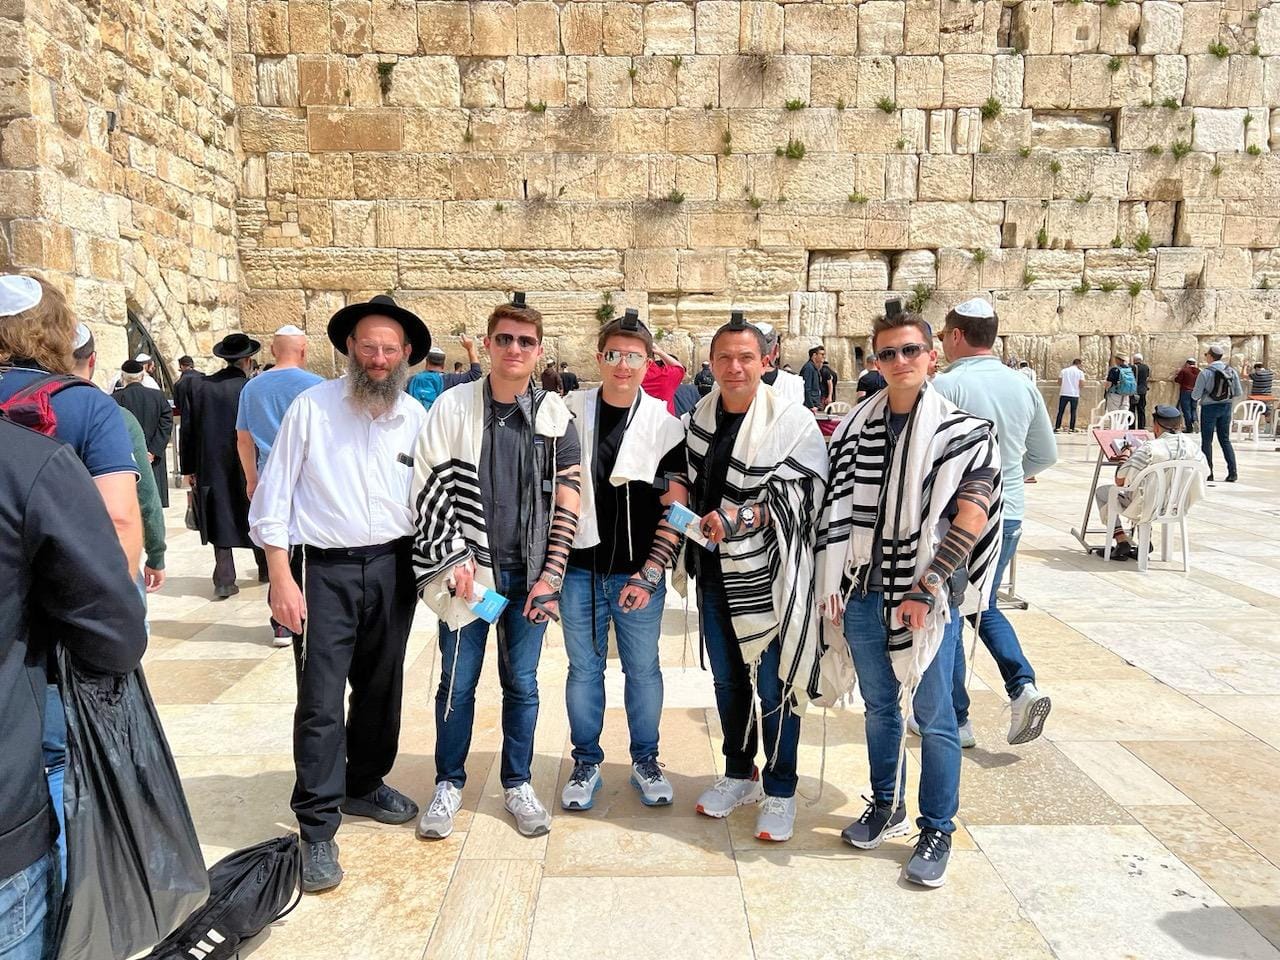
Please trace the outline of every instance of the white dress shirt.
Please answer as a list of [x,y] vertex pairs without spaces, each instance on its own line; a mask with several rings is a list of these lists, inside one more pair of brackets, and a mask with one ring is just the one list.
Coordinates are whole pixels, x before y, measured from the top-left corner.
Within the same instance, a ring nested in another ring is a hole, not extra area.
[[329,549],[370,546],[390,542],[415,531],[410,502],[414,446],[427,414],[420,402],[401,392],[392,411],[374,419],[350,397],[346,377],[318,384],[300,394],[287,410],[271,452],[261,472],[249,514],[252,540],[260,545],[286,548],[293,543]]

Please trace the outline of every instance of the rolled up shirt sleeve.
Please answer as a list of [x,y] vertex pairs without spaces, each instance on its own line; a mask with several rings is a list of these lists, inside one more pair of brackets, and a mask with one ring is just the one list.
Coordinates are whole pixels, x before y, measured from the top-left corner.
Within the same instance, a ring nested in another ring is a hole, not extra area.
[[259,475],[259,481],[250,506],[249,517],[251,539],[261,547],[289,548],[294,488],[297,484],[306,455],[310,405],[299,397],[287,410],[270,453]]

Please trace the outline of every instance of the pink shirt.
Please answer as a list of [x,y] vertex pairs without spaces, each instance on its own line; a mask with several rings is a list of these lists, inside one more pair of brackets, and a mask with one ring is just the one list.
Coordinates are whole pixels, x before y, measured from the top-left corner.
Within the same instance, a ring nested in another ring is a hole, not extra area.
[[680,364],[667,364],[661,365],[654,363],[650,367],[642,383],[642,388],[647,394],[665,402],[671,415],[675,415],[674,400],[674,394],[684,378],[685,370]]

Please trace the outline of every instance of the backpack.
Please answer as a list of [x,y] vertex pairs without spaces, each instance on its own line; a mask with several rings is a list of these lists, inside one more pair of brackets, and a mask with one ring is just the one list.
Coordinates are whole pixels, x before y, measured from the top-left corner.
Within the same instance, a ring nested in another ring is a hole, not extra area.
[[425,371],[412,377],[406,387],[406,391],[421,403],[426,410],[430,410],[434,402],[443,391],[443,377],[439,372],[431,371]]
[[1137,391],[1136,377],[1132,368],[1127,366],[1122,366],[1117,368],[1118,372],[1118,378],[1114,392],[1119,395],[1134,395]]
[[1230,400],[1234,393],[1230,377],[1224,370],[1217,368],[1210,368],[1213,375],[1212,383],[1206,398],[1211,402],[1225,402]]
[[145,960],[228,960],[236,956],[243,943],[293,910],[300,900],[301,857],[298,836],[289,834],[229,854],[208,870],[210,897],[176,931],[155,947]]
[[92,386],[90,382],[76,376],[59,374],[46,374],[16,392],[8,399],[0,403],[0,412],[10,420],[50,438],[55,438],[57,431],[57,415],[50,401],[53,396],[68,388],[76,386]]

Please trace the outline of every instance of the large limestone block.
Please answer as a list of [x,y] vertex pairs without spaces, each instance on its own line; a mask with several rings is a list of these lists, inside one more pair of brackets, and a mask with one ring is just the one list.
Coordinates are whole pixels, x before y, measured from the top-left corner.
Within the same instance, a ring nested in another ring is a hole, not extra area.
[[1091,113],[1057,113],[1035,115],[1031,124],[1031,141],[1034,146],[1048,150],[1095,149],[1109,149],[1112,143],[1112,126],[1109,120]]
[[471,54],[481,56],[509,56],[517,53],[517,36],[515,8],[509,4],[492,0],[478,0],[471,4]]
[[1096,287],[1104,283],[1114,283],[1124,286],[1135,283],[1151,287],[1157,254],[1153,251],[1142,253],[1133,248],[1088,250],[1085,256],[1085,280]]
[[[844,337],[869,338],[875,318],[884,314],[884,304],[889,295],[887,290],[880,291],[850,291],[842,292],[838,295],[837,334]],[[902,299],[895,295],[892,299]]]
[[788,334],[805,338],[823,338],[836,335],[837,329],[837,294],[820,292],[795,292],[790,294],[789,303]]
[[1269,199],[1255,201],[1227,200],[1223,226],[1223,244],[1262,248],[1280,246],[1280,201]]
[[1252,106],[1265,102],[1265,64],[1262,58],[1254,56],[1234,55],[1230,60],[1227,102],[1229,106]]
[[1053,191],[1053,176],[1048,155],[1033,155],[1026,157],[987,154],[974,157],[974,173],[973,196],[977,199],[1032,198],[1049,198]]
[[1188,200],[1183,203],[1181,216],[1178,218],[1175,242],[1180,246],[1216,247],[1223,242],[1223,233],[1225,205],[1221,200],[1204,198]]
[[643,14],[644,36],[644,53],[651,55],[691,54],[695,52],[694,11],[688,4],[662,1],[645,5]]
[[1186,108],[1171,109],[1163,107],[1125,107],[1120,110],[1118,126],[1118,147],[1122,150],[1139,150],[1154,146],[1167,149],[1178,140],[1190,141],[1192,133],[1193,110]]
[[598,55],[602,48],[602,4],[592,3],[573,3],[564,5],[560,18],[560,44],[564,53],[570,55]]
[[728,251],[728,277],[727,288],[735,295],[781,294],[803,288],[809,259],[804,250],[792,249],[767,250],[754,249]]
[[979,53],[985,50],[994,50],[1003,6],[999,0],[980,0],[968,3],[949,3],[944,0],[941,4],[938,44],[940,53]]
[[1216,196],[1230,199],[1269,198],[1280,196],[1280,155],[1265,152],[1259,156],[1222,156],[1218,158],[1222,168],[1221,176],[1217,178]]
[[[470,52],[471,42],[471,5],[463,0],[426,0],[417,4],[419,51],[428,54],[465,54]],[[292,0],[291,8],[296,7],[297,0]]]
[[1039,55],[1024,57],[1023,106],[1043,109],[1066,109],[1070,107],[1072,58],[1065,56]]
[[993,57],[979,54],[951,54],[944,57],[943,105],[948,107],[963,106],[981,106],[991,95]]
[[1084,270],[1084,253],[1079,251],[1044,249],[1025,251],[1025,270],[1022,282],[1028,289],[1068,289],[1079,284]]
[[1188,71],[1186,103],[1194,106],[1223,107],[1227,106],[1230,86],[1230,67],[1228,59],[1218,58],[1216,55],[1206,53],[1187,56]]
[[784,49],[787,54],[814,55],[850,55],[858,52],[858,6],[830,6],[814,4],[793,4],[785,7],[784,34]]
[[897,0],[881,0],[873,3],[864,3],[858,7],[858,38],[859,52],[864,55],[899,54],[904,52],[904,20],[906,13],[906,4]]
[[602,16],[602,42],[603,52],[608,55],[638,55],[643,52],[644,42],[643,18],[640,5],[628,2],[606,2]]
[[999,245],[1000,229],[1003,218],[1003,204],[997,202],[952,203],[919,202],[911,206],[909,213],[909,236],[911,246],[917,248],[948,246],[965,247],[993,247]]
[[521,55],[552,55],[561,53],[559,16],[556,5],[544,0],[524,0],[516,6],[517,52]]
[[973,157],[969,155],[927,155],[920,157],[918,199],[925,200],[968,201],[973,197]]
[[1138,36],[1138,51],[1142,54],[1173,54],[1181,52],[1183,33],[1183,5],[1169,0],[1147,0],[1141,4],[1141,18]]
[[360,54],[372,52],[372,8],[369,0],[330,0],[331,43],[333,51],[350,54]]
[[[501,107],[507,102],[506,82],[507,60],[495,58],[490,59],[470,58],[461,62],[459,73],[461,88],[461,105],[470,109],[481,109]],[[528,100],[527,79],[523,98]]]
[[1137,52],[1136,41],[1140,30],[1141,16],[1141,4],[1134,2],[1122,2],[1117,4],[1105,4],[1100,11],[1099,36],[1099,51],[1109,54],[1132,54]]
[[401,149],[403,138],[402,116],[396,110],[331,109],[311,107],[307,112],[308,149],[314,152],[364,150],[383,151]]
[[246,152],[295,151],[307,149],[307,122],[303,111],[294,109],[245,107],[237,111],[241,145]]
[[1185,93],[1188,71],[1186,58],[1182,56],[1166,55],[1157,55],[1152,58],[1153,67],[1151,91],[1151,103],[1163,103],[1168,97],[1182,103]]
[[1060,294],[1055,290],[1013,289],[997,291],[991,299],[999,320],[999,326],[1002,334],[1009,335],[1027,334],[1039,336],[1051,335],[1062,329],[1058,318]]
[[[457,61],[454,57],[439,56],[404,57],[392,64],[390,89],[386,99],[389,104],[399,106],[438,107],[458,107],[461,102],[461,80]],[[375,147],[361,147],[357,149],[379,149]]]
[[1155,287],[1159,289],[1195,287],[1199,285],[1205,269],[1205,251],[1197,248],[1165,247],[1157,250],[1157,259],[1155,277]]
[[[1135,332],[1155,335],[1146,346],[1153,347],[1171,335],[1178,335],[1197,330],[1210,330],[1214,326],[1217,308],[1217,291],[1198,289],[1171,289],[1141,292],[1134,300],[1133,319]],[[1149,352],[1145,358],[1156,369],[1163,369],[1163,364],[1157,367]],[[1186,353],[1174,362],[1185,361]]]
[[858,106],[865,109],[876,107],[882,99],[896,101],[894,58],[883,56],[858,57]]
[[295,190],[300,198],[349,198],[354,196],[353,165],[351,155],[346,153],[328,154],[327,153],[297,154],[294,158]]
[[751,54],[781,53],[783,49],[784,29],[784,12],[783,7],[773,2],[763,2],[763,0],[747,0],[740,5],[740,18],[739,49],[742,53]]
[[432,289],[617,290],[623,285],[622,257],[618,251],[592,250],[577,251],[555,250],[424,250],[403,252],[398,256],[403,286],[419,289]]
[[1053,51],[1053,15],[1054,5],[1052,0],[1024,0],[1011,8],[1011,39],[1015,48],[1029,54],[1047,54]]
[[1100,5],[1092,3],[1067,3],[1055,5],[1053,15],[1053,49],[1054,53],[1079,54],[1097,50],[1100,42]]
[[[1068,291],[1060,293],[1060,321],[1062,330],[1077,333],[1083,337],[1127,333],[1132,330],[1133,299],[1125,289],[1110,292],[1094,290],[1084,294]],[[1110,346],[1095,345],[1094,350],[1101,349],[1103,361],[1109,359]],[[1099,364],[1091,363],[1085,366],[1090,371],[1098,369]]]
[[810,91],[810,103],[815,106],[835,106],[842,101],[845,105],[857,103],[857,60],[853,57],[827,57],[815,56],[810,59],[811,86]]
[[1110,67],[1110,57],[1100,54],[1081,54],[1073,57],[1072,64],[1070,106],[1074,109],[1085,109],[1098,110],[1111,105],[1113,76]]
[[378,247],[376,223],[376,205],[375,201],[351,200],[338,200],[333,202],[333,239],[335,245],[345,247]]
[[825,291],[850,291],[887,290],[889,285],[889,264],[887,255],[865,251],[835,252],[814,252],[809,268],[809,289]]
[[[624,57],[594,57],[587,60],[587,102],[594,109],[623,108],[632,106],[631,59]],[[663,61],[648,60],[647,69],[660,72],[664,67],[669,70],[671,65]]]
[[1238,152],[1244,150],[1245,140],[1245,117],[1249,112],[1244,108],[1221,109],[1194,108],[1195,123],[1192,143],[1193,149],[1211,152]]
[[992,94],[1008,111],[1024,103],[1024,64],[1022,56],[995,56],[993,61]]
[[1272,290],[1233,289],[1217,291],[1217,309],[1215,328],[1218,332],[1237,335],[1262,333],[1274,335],[1280,331],[1280,291]]
[[940,0],[906,0],[903,27],[903,51],[908,54],[935,54],[939,52],[940,10]]
[[371,13],[372,17],[372,45],[374,50],[382,53],[413,54],[417,52],[419,42],[417,9],[414,0],[373,0]]
[[624,252],[624,268],[625,288],[635,290],[658,291],[674,291],[679,289],[678,276],[678,258],[676,250],[660,248],[637,249],[633,248]]
[[1253,264],[1250,250],[1237,247],[1215,247],[1205,251],[1204,286],[1209,288],[1248,287],[1254,286]]
[[890,283],[891,289],[904,291],[923,286],[931,290],[937,287],[937,258],[933,250],[910,250],[901,254],[894,260]]
[[1050,201],[1048,215],[1048,232],[1055,242],[1062,242],[1068,247],[1082,248],[1106,246],[1116,234],[1118,211],[1118,200],[1098,198],[1082,202],[1078,199]]
[[[328,53],[331,49],[331,29],[328,0],[292,0],[287,4],[288,12],[290,51],[297,53]],[[245,49],[240,42],[233,42],[234,49]]]
[[738,50],[740,19],[739,3],[734,0],[700,0],[695,5],[696,51],[700,54],[736,54]]

